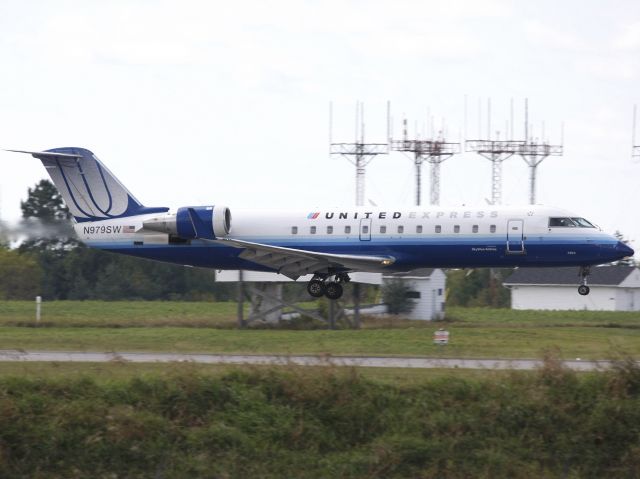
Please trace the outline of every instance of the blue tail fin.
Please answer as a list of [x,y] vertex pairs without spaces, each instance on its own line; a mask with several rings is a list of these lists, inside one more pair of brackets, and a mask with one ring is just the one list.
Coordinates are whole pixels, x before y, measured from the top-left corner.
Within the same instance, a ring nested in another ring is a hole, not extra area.
[[82,148],[67,147],[53,149],[42,152],[26,152],[41,160],[52,180],[62,196],[71,213],[78,222],[94,221],[132,216],[144,214],[165,212],[169,209],[164,207],[156,208],[144,207],[129,191],[98,159],[91,151]]

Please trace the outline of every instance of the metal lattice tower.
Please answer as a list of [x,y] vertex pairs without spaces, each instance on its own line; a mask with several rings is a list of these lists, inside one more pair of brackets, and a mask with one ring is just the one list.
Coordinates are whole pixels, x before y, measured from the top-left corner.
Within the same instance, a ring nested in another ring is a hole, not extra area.
[[529,187],[529,204],[533,205],[536,201],[535,191],[535,187],[537,171],[537,167],[543,160],[549,156],[563,156],[563,145],[551,145],[544,143],[527,142],[522,145],[520,152],[518,153],[528,165],[530,173]]
[[522,150],[524,142],[520,141],[479,140],[478,140],[468,140],[465,142],[466,152],[475,152],[486,158],[492,162],[492,188],[491,201],[493,205],[498,205],[502,204],[502,163],[515,154],[519,154]]
[[389,153],[389,147],[388,143],[365,143],[364,138],[364,107],[362,102],[357,102],[356,107],[356,127],[355,142],[351,143],[335,143],[331,142],[332,117],[332,108],[330,105],[330,155],[340,155],[348,159],[356,168],[356,206],[364,206],[365,190],[365,169],[375,156]]
[[414,159],[416,183],[416,205],[421,205],[421,190],[422,176],[421,171],[424,160],[430,164],[430,205],[439,205],[440,199],[440,164],[455,154],[460,153],[460,144],[446,142],[442,136],[434,140],[422,140],[418,139],[410,140],[408,137],[407,124],[407,120],[403,119],[403,140],[391,140],[391,150],[414,154]]
[[535,187],[537,172],[537,168],[544,159],[550,156],[563,156],[563,145],[551,145],[545,142],[541,143],[529,139],[528,134],[528,100],[525,98],[525,140],[518,153],[528,165],[530,173],[529,178],[529,204],[536,204],[536,191]]

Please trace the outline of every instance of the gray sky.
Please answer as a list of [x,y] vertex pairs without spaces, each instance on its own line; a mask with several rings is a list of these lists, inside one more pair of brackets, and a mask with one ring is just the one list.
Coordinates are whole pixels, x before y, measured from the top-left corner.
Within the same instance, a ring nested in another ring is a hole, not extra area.
[[[515,139],[523,136],[523,100],[528,97],[533,136],[550,140],[559,143],[562,121],[565,125],[565,156],[545,159],[538,171],[537,202],[571,209],[611,231],[618,229],[640,243],[640,228],[635,210],[640,198],[640,164],[630,159],[632,105],[640,101],[640,3],[636,1],[599,2],[595,1],[303,1],[28,1],[0,0],[0,147],[26,149],[80,146],[92,149],[146,206],[222,204],[232,207],[282,208],[292,206],[306,208],[354,204],[354,167],[343,158],[328,158],[328,104],[334,102],[334,141],[354,139],[355,100],[365,101],[366,139],[385,141],[385,101],[391,100],[395,136],[400,136],[402,117],[425,135],[444,126],[449,140],[459,141],[464,129],[464,96],[468,96],[467,138],[487,137],[487,97],[492,99],[492,136],[498,129],[503,139],[510,115],[510,98],[515,99]],[[450,159],[442,165],[441,205],[482,204],[491,196],[490,162],[468,152]],[[383,206],[410,206],[414,199],[413,164],[400,153],[377,157],[367,169],[366,197]],[[2,152],[0,156],[0,206],[3,219],[16,220],[27,189],[46,175],[40,163],[33,158]],[[515,157],[504,163],[504,204],[525,204],[528,199],[528,170],[523,160]],[[428,169],[424,169],[423,203],[428,202]]]

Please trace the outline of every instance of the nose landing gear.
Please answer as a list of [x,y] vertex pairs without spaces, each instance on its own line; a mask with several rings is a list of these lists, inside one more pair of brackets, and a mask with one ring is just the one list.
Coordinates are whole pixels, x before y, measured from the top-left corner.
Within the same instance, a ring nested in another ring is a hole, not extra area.
[[[339,273],[331,276],[327,275],[322,276],[317,274],[311,279],[307,285],[307,292],[313,297],[320,297],[325,296],[331,300],[338,300],[343,294],[343,288],[342,283],[346,283],[350,281],[350,278],[347,273]],[[328,280],[333,276],[334,280]]]
[[589,295],[590,289],[587,283],[587,278],[590,274],[590,268],[591,267],[587,266],[580,267],[579,275],[581,278],[581,284],[578,288],[578,293],[583,296]]

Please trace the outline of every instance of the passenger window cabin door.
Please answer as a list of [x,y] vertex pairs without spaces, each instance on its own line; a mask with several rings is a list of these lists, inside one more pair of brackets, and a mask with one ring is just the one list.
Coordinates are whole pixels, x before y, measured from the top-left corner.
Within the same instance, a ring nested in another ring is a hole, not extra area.
[[371,225],[372,221],[370,218],[360,219],[359,237],[360,241],[371,241]]
[[524,221],[522,220],[508,220],[507,229],[507,245],[506,250],[507,254],[525,254],[523,225]]

